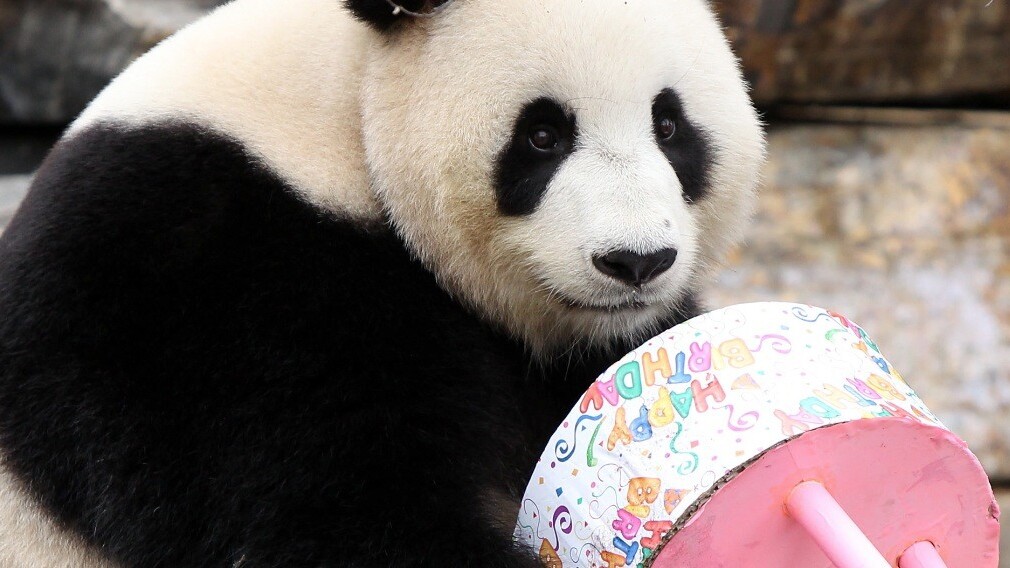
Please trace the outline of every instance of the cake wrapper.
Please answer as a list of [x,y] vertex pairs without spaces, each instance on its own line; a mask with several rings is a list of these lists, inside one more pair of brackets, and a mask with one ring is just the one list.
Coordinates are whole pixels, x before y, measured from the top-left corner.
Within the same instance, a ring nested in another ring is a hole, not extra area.
[[775,302],[736,305],[701,315],[663,332],[612,365],[591,386],[551,438],[537,464],[522,501],[514,539],[538,552],[546,567],[597,567],[645,565],[672,530],[714,486],[772,447],[812,429],[854,420],[897,417],[943,427],[861,328],[840,314],[807,305]]

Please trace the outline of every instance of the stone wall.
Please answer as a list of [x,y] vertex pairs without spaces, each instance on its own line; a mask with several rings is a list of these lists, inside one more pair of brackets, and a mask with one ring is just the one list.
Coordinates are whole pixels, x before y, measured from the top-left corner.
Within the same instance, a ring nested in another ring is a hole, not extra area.
[[848,102],[868,103],[976,101],[1007,107],[1010,94],[1010,5],[1004,0],[716,0],[713,4],[719,10],[753,87],[754,98],[763,105],[779,102],[831,103]]
[[[764,107],[785,102],[828,103],[963,102],[1010,107],[1010,4],[1005,0],[713,0],[741,57],[756,100]],[[0,123],[65,123],[72,119],[95,94],[130,61],[166,36],[225,0],[3,0],[0,4]]]

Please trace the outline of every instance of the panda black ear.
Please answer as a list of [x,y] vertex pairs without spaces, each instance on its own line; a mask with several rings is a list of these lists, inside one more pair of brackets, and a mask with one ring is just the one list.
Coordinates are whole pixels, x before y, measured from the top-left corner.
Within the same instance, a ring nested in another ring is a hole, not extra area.
[[384,32],[389,30],[401,22],[408,21],[415,18],[432,16],[454,0],[344,0],[345,5],[355,17],[376,29]]

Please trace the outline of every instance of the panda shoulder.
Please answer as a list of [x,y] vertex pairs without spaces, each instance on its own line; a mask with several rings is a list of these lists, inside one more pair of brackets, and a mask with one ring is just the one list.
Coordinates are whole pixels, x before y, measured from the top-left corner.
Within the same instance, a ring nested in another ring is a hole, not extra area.
[[64,138],[72,138],[98,126],[155,132],[169,124],[198,127],[239,144],[252,159],[267,167],[305,200],[337,215],[360,221],[378,220],[381,211],[370,190],[361,137],[359,98],[365,52],[374,35],[346,12],[341,2],[330,0],[237,0],[218,9],[159,44],[128,67],[89,106],[71,126]]

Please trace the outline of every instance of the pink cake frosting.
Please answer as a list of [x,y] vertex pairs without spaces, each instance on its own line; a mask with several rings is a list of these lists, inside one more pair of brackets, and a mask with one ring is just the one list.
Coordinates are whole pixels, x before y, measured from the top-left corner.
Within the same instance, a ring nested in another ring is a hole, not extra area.
[[[877,563],[868,564],[849,542],[835,542],[836,553],[854,566],[897,566],[906,554],[915,557],[914,543],[929,544],[947,568],[996,568],[998,564],[999,511],[983,469],[961,440],[945,429],[899,418],[883,418],[847,422],[811,430],[765,453],[717,491],[659,551],[651,568],[703,567],[714,566],[761,568],[792,566],[808,568],[833,568],[841,564],[833,562],[782,505],[804,481],[814,480],[823,485],[876,550]],[[830,526],[832,537],[837,532],[837,520],[823,518]]]
[[615,363],[595,381],[550,440],[527,487],[515,531],[515,539],[540,552],[544,564],[553,567],[600,567],[651,564],[658,549],[678,522],[685,523],[701,497],[708,497],[715,484],[768,450],[802,434],[831,424],[893,416],[940,429],[939,422],[860,328],[841,315],[807,305],[787,303],[753,303],[716,310],[669,329]]

